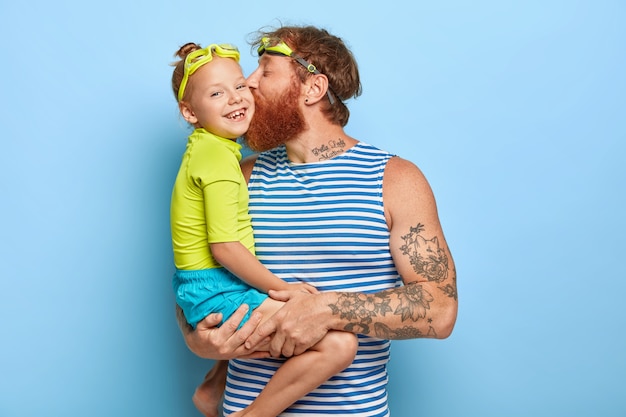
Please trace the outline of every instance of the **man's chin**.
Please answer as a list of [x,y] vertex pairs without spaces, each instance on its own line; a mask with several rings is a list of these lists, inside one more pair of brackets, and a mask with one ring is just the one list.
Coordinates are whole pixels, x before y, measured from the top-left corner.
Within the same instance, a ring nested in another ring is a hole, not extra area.
[[274,100],[268,101],[255,96],[257,103],[255,114],[248,131],[244,136],[245,145],[255,152],[261,152],[276,148],[293,140],[305,130],[305,126],[304,117],[298,106],[298,100],[299,90],[298,85],[294,84],[291,88],[287,90],[279,97]]
[[254,121],[247,133],[243,136],[244,142],[250,149],[256,152],[261,152],[276,148],[293,140],[304,131],[304,125],[303,118],[297,114],[293,114],[291,119],[279,118],[266,119],[263,123],[258,120]]

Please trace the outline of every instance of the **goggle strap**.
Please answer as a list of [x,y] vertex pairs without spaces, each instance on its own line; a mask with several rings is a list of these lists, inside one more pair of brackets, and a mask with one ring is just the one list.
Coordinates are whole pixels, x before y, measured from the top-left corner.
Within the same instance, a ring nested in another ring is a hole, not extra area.
[[[259,57],[266,53],[273,55],[287,56],[295,60],[306,69],[309,73],[316,74],[321,74],[314,64],[311,63],[294,53],[282,40],[277,45],[271,46],[268,45],[268,38],[263,38],[261,44],[257,50]],[[335,100],[333,97],[334,91],[331,95],[332,88],[328,85],[327,95],[331,105],[335,105]]]
[[317,70],[316,66],[302,58],[294,54],[292,54],[292,58],[294,59],[304,67],[306,68],[308,72],[315,74],[319,74],[321,73]]
[[[307,61],[303,58],[293,53],[292,53],[290,57],[294,59],[300,64],[307,69],[307,71],[313,74],[322,74],[317,69],[314,64],[311,63]],[[335,105],[335,101],[333,97],[332,97],[330,85],[328,85],[328,88],[327,95],[329,99],[331,105]]]

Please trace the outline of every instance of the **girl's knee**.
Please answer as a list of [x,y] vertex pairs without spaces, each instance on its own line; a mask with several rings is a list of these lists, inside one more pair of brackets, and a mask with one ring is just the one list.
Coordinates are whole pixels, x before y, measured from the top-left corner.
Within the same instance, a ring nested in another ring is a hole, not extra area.
[[326,346],[328,352],[335,357],[340,363],[345,364],[344,368],[350,365],[353,361],[358,349],[358,340],[357,336],[349,332],[337,331],[332,331],[327,334],[326,338],[328,342]]

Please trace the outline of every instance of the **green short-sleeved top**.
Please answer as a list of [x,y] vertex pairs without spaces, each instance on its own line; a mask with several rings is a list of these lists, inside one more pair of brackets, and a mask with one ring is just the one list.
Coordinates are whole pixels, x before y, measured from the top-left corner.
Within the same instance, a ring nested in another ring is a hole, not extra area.
[[201,128],[196,130],[189,136],[187,145],[173,189],[170,212],[172,241],[175,265],[178,269],[193,270],[221,267],[211,254],[209,244],[224,242],[239,241],[254,254],[254,240],[250,216],[248,212],[248,189],[239,164],[241,157],[241,145],[234,141],[217,136]]

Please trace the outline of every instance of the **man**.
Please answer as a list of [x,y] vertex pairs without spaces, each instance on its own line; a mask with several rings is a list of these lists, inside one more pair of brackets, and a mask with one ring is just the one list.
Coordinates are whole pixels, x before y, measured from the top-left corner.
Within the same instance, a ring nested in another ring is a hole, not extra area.
[[[451,334],[457,315],[456,270],[438,218],[435,200],[427,180],[414,164],[348,136],[343,129],[350,115],[344,101],[362,93],[356,60],[340,39],[319,28],[291,26],[260,34],[258,39],[259,67],[247,78],[256,100],[256,115],[245,140],[252,149],[263,153],[245,160],[241,166],[249,183],[251,215],[253,219],[257,256],[272,272],[289,282],[305,281],[320,289],[320,293],[269,292],[272,297],[287,302],[279,312],[268,318],[253,314],[249,322],[237,330],[245,305],[218,329],[219,315],[211,315],[192,332],[178,314],[188,347],[200,357],[229,360],[227,385],[224,397],[225,413],[240,411],[251,402],[280,363],[280,356],[298,355],[321,339],[331,329],[359,334],[359,351],[352,365],[288,409],[283,415],[387,416],[387,373],[390,339],[445,338]],[[254,351],[254,346],[270,339],[270,355]]]

